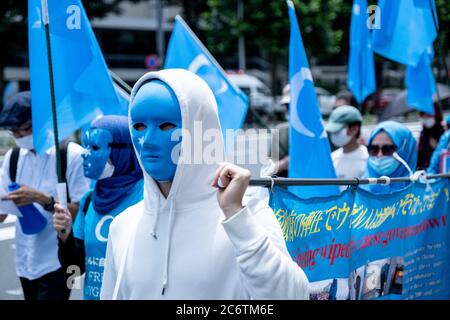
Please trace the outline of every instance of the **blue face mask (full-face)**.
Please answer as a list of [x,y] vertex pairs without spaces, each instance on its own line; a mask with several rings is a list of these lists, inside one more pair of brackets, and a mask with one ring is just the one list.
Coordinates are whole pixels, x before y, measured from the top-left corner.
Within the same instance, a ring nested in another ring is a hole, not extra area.
[[94,129],[89,129],[85,134],[83,140],[83,144],[85,151],[83,155],[83,163],[84,175],[88,178],[95,180],[99,180],[108,176],[112,176],[113,168],[107,163],[109,159],[111,151],[111,146],[113,139],[112,133],[105,129],[96,128]]
[[392,156],[388,156],[376,157],[371,156],[370,158],[369,156],[369,165],[375,172],[381,176],[388,176],[392,174],[399,166],[401,163],[396,159]]
[[177,99],[171,88],[166,84],[159,80],[153,80],[140,87],[130,107],[131,127],[132,140],[145,171],[155,180],[161,182],[172,181],[175,175],[179,157],[179,152],[176,148],[182,138],[173,139],[172,136],[175,130],[182,128],[181,110]]

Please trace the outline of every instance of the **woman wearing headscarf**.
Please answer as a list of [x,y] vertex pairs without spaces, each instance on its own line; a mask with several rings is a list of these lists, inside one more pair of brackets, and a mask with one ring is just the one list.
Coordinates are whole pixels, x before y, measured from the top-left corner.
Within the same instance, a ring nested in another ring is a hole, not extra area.
[[[368,142],[368,147],[369,157],[367,171],[367,176],[371,178],[378,178],[385,176],[392,178],[395,177],[408,177],[416,170],[417,160],[417,144],[413,135],[409,129],[400,123],[393,121],[387,121],[379,124],[370,135]],[[405,187],[410,184],[407,182],[403,183],[394,183],[387,185],[373,185],[366,187],[371,191],[377,193],[388,193]]]
[[99,299],[110,224],[115,217],[127,208],[137,203],[143,199],[143,175],[135,155],[128,126],[127,116],[104,116],[93,123],[85,135],[83,143],[85,148],[83,159],[84,176],[96,181],[95,188],[91,191],[87,192],[80,202],[80,207],[73,226],[70,224],[71,219],[63,209],[57,205],[55,209],[54,226],[58,232],[59,242],[59,256],[61,263],[67,266],[78,265],[82,274],[85,270],[84,296],[85,300],[95,300]]

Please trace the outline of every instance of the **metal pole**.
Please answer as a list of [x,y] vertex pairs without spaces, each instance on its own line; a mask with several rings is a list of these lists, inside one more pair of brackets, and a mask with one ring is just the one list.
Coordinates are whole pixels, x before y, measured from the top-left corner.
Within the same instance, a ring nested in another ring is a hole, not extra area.
[[124,90],[129,94],[131,94],[132,88],[122,79],[115,73],[113,71],[109,70],[111,76],[114,81]]
[[157,40],[157,50],[161,65],[163,65],[165,52],[164,53],[165,45],[164,28],[163,23],[164,23],[163,10],[163,0],[157,0],[157,17],[158,21]]
[[[372,178],[360,179],[356,178],[350,179],[316,179],[287,178],[255,178],[250,180],[250,186],[270,187],[272,186],[310,186],[347,185],[351,185],[355,186],[359,185],[380,184],[394,183],[407,182],[411,182],[411,179],[408,177],[401,177],[397,178],[390,178],[390,180],[383,178]],[[450,174],[439,174],[435,175],[427,175],[426,177],[427,179],[450,178]]]
[[[239,69],[241,70],[245,70],[246,68],[246,58],[245,43],[245,39],[243,35],[239,36],[238,44],[239,64]],[[242,0],[238,0],[238,7],[237,11],[238,19],[241,23],[243,21],[244,15],[244,4]]]
[[54,76],[52,62],[52,55],[50,33],[49,21],[47,0],[42,0],[41,4],[42,6],[42,14],[45,31],[46,38],[47,56],[48,68],[49,72],[50,84],[51,105],[53,125],[56,162],[56,168],[58,180],[58,183],[62,183],[63,181],[60,156],[59,149],[59,138],[57,121],[56,102],[55,93]]

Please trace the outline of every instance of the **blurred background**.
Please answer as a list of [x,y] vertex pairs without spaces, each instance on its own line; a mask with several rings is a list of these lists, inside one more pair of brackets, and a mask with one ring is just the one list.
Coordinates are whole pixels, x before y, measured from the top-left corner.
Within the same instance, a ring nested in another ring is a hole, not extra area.
[[[109,68],[131,85],[145,72],[161,68],[175,16],[180,14],[226,71],[232,81],[248,95],[251,109],[245,122],[246,127],[272,126],[286,120],[286,110],[281,103],[283,89],[288,82],[288,63],[289,21],[286,16],[286,2],[277,0],[120,0],[82,0]],[[346,89],[349,48],[349,32],[352,2],[344,0],[306,0],[295,1],[303,38],[311,66],[322,114],[325,120],[333,108],[344,102],[352,104],[363,112],[367,133],[379,120],[394,119],[406,123],[418,138],[421,130],[418,112],[406,107],[404,84],[405,71],[403,66],[376,55],[376,77],[378,90],[359,105],[354,100]],[[16,91],[29,89],[27,17],[27,0],[1,0],[0,36],[2,47],[0,54],[0,90],[3,94],[3,101]],[[440,24],[439,46],[433,66],[436,79],[439,84],[440,104],[445,114],[450,112],[450,101],[449,74],[444,64],[450,65],[450,1],[436,0]],[[13,144],[6,132],[0,132],[0,156]],[[377,2],[369,0],[369,5]]]

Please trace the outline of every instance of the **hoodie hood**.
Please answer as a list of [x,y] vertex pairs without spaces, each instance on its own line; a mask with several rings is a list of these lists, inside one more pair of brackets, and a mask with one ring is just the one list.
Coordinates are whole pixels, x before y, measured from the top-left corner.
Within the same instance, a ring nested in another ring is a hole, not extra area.
[[[213,203],[217,203],[216,192],[211,185],[216,168],[216,163],[200,161],[194,165],[193,160],[202,155],[204,150],[202,141],[203,133],[208,130],[215,130],[215,147],[221,149],[223,154],[224,146],[215,98],[209,86],[200,78],[193,73],[182,69],[169,69],[156,72],[150,72],[141,77],[133,88],[130,99],[129,118],[129,127],[131,133],[131,106],[140,88],[146,83],[153,80],[159,80],[169,86],[175,94],[181,110],[182,126],[182,136],[179,161],[168,197],[164,197],[155,181],[145,170],[140,158],[137,156],[144,175],[144,214],[154,216],[152,230],[148,230],[154,238],[158,242],[159,228],[159,215],[168,214],[168,227],[160,232],[168,234],[163,262],[162,296],[169,284],[169,270],[171,251],[172,236],[177,213],[186,212],[199,212],[202,207],[209,210],[214,210]],[[197,129],[200,123],[202,130]],[[201,146],[195,146],[200,142],[202,142]],[[119,276],[118,283],[120,284],[121,276]]]
[[[165,199],[155,181],[144,169],[141,161],[138,156],[138,160],[144,174],[145,186],[144,195],[145,213],[154,214],[157,209],[160,214],[164,214],[169,203],[173,204],[175,212],[182,210],[192,210],[193,206],[197,206],[210,197],[215,195],[215,191],[211,184],[216,167],[216,163],[208,164],[204,163],[198,164],[192,164],[194,157],[193,151],[197,152],[196,156],[199,157],[203,152],[203,147],[195,147],[193,138],[201,135],[207,130],[213,129],[220,133],[221,131],[216,100],[210,88],[202,79],[191,72],[181,69],[168,69],[156,72],[149,72],[139,79],[133,88],[130,99],[130,107],[137,93],[143,84],[156,79],[165,83],[173,90],[179,102],[182,118],[182,124],[183,132],[181,144],[181,153],[171,189],[167,199]],[[224,150],[224,145],[222,134],[216,134],[215,146]],[[202,131],[194,132],[195,122],[201,123]],[[182,208],[176,205],[182,202]],[[189,132],[190,137],[183,134]],[[129,116],[130,124],[132,118]]]

